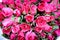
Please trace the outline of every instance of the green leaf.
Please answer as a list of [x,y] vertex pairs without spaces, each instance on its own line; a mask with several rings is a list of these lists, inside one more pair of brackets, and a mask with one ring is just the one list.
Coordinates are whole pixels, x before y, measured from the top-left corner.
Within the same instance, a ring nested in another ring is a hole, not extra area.
[[9,39],[8,35],[4,34],[2,34],[2,36],[8,39]]
[[57,25],[53,26],[53,29],[59,29],[59,27],[60,26]]

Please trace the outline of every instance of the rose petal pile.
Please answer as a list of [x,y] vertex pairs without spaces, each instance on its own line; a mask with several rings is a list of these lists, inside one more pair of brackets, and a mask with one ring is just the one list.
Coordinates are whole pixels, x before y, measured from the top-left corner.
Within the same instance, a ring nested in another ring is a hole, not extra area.
[[0,25],[2,29],[3,35],[7,36],[10,40],[55,40],[57,36],[60,36],[60,5],[59,0],[1,0],[0,3]]

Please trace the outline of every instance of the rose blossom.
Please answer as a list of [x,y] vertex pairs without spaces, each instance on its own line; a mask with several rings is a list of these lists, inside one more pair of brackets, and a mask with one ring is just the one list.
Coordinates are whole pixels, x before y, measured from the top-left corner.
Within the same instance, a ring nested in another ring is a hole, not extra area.
[[2,30],[3,33],[9,35],[10,35],[11,29],[12,28],[5,28],[5,26]]
[[29,14],[25,16],[26,22],[32,22],[34,19],[34,15],[31,15]]
[[44,2],[40,3],[39,2],[38,9],[40,11],[44,11],[44,8],[46,3]]
[[36,26],[40,26],[46,24],[46,20],[43,19],[46,17],[42,16],[38,16],[36,20],[35,19],[36,25]]
[[23,4],[21,4],[21,0],[15,0],[15,1],[16,6],[20,6],[19,7]]
[[13,22],[11,18],[7,18],[2,21],[3,26],[11,26]]
[[14,40],[16,38],[16,34],[12,33],[10,36],[10,40]]
[[23,14],[28,14],[30,9],[30,3],[24,2],[22,6],[22,8]]
[[31,4],[30,10],[31,14],[35,15],[37,11],[37,6],[33,4],[32,6]]
[[34,30],[40,33],[42,32],[42,28],[40,27],[35,27]]
[[19,25],[13,25],[11,28],[12,32],[14,33],[18,33],[20,29]]
[[58,29],[53,32],[58,36],[60,36],[60,29]]
[[21,30],[18,34],[18,35],[17,39],[20,40],[25,40],[24,35],[24,34]]
[[30,31],[31,32],[27,32],[26,35],[25,39],[28,40],[38,40],[38,39],[35,33]]
[[13,10],[11,8],[5,7],[1,9],[3,10],[1,11],[5,12],[2,14],[6,17],[8,17],[12,16],[13,12]]
[[31,28],[31,26],[29,24],[23,23],[21,25],[20,23],[20,28],[21,28],[23,32],[29,31]]
[[46,25],[43,25],[42,29],[45,31],[50,32],[52,30],[52,26],[47,25],[49,24],[44,24]]

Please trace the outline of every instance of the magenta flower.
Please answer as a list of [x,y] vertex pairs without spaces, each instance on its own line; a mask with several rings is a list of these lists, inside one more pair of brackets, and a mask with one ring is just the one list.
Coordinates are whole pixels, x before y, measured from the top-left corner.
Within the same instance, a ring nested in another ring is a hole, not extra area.
[[31,4],[30,10],[31,14],[35,15],[37,11],[37,6],[33,4],[32,6]]
[[42,29],[45,31],[50,32],[52,31],[52,26],[50,26],[47,24],[45,24]]
[[18,33],[20,30],[20,29],[19,25],[15,25],[11,27],[12,32],[14,33]]
[[30,3],[24,2],[22,6],[22,8],[23,14],[28,14],[30,9]]
[[18,33],[18,37],[17,40],[25,40],[24,33],[22,31]]
[[57,31],[56,29],[54,33],[58,36],[60,36],[60,29],[57,29]]
[[32,22],[34,19],[34,15],[31,15],[29,14],[25,16],[26,22]]
[[34,28],[35,30],[36,31],[40,33],[42,32],[42,28],[40,27],[36,27]]
[[23,32],[29,31],[31,28],[31,26],[29,24],[23,23],[21,25],[20,23],[20,28],[21,28]]
[[7,18],[2,21],[3,26],[11,26],[13,22],[11,18]]
[[40,11],[44,11],[44,8],[46,3],[44,2],[40,3],[39,2],[38,9]]
[[30,31],[31,32],[27,32],[26,35],[25,39],[28,40],[38,40],[38,39],[35,33]]
[[16,38],[16,34],[12,33],[10,36],[10,40],[14,40]]
[[10,35],[11,29],[12,28],[3,28],[2,31],[4,34]]
[[13,12],[14,11],[10,8],[4,7],[5,8],[2,8],[3,13],[4,11],[3,15],[6,17],[8,17],[12,16]]

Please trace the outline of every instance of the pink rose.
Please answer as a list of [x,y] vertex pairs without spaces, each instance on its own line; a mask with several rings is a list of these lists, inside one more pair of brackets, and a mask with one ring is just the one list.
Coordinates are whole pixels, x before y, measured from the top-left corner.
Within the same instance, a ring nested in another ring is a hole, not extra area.
[[3,13],[4,11],[3,15],[6,17],[12,16],[13,12],[14,11],[10,8],[4,7],[6,8],[2,8]]
[[36,25],[37,26],[38,26],[46,24],[46,20],[43,19],[46,17],[42,16],[38,16],[36,20],[35,19]]
[[28,14],[30,9],[30,3],[24,2],[22,6],[22,8],[23,14]]
[[11,26],[13,22],[11,18],[7,18],[2,21],[3,26]]
[[20,29],[19,25],[13,25],[11,28],[11,29],[13,33],[17,33],[21,30]]
[[12,28],[5,28],[5,26],[2,30],[3,33],[9,35],[10,35],[11,29]]
[[20,10],[16,9],[15,8],[14,13],[16,16],[20,16],[21,14]]
[[37,11],[37,6],[33,4],[32,6],[31,4],[30,10],[31,14],[35,15]]
[[39,2],[38,9],[40,11],[44,11],[44,8],[46,3],[44,2],[40,3]]
[[53,32],[58,36],[60,36],[60,29],[58,29]]
[[25,40],[24,33],[22,31],[18,33],[18,38],[16,39],[21,40]]
[[23,32],[29,31],[31,28],[31,26],[25,23],[21,23],[23,24],[20,24],[20,28],[21,28]]
[[45,22],[49,22],[54,20],[54,16],[45,16],[45,19],[43,19],[47,21]]
[[45,12],[52,12],[53,10],[53,6],[50,4],[46,3],[44,8]]
[[16,34],[12,33],[10,36],[10,40],[14,40],[16,38]]
[[21,0],[15,0],[15,1],[16,6],[21,6],[22,4],[21,5]]
[[40,33],[42,32],[42,28],[40,27],[35,27],[34,30]]
[[35,33],[30,31],[31,32],[27,32],[25,38],[27,40],[38,40],[38,39]]
[[34,15],[31,15],[29,14],[25,16],[26,22],[32,22],[34,19]]
[[60,11],[56,12],[54,12],[55,16],[55,18],[58,18],[60,15]]
[[50,26],[47,24],[45,24],[42,29],[45,31],[50,32],[52,30],[52,26]]

